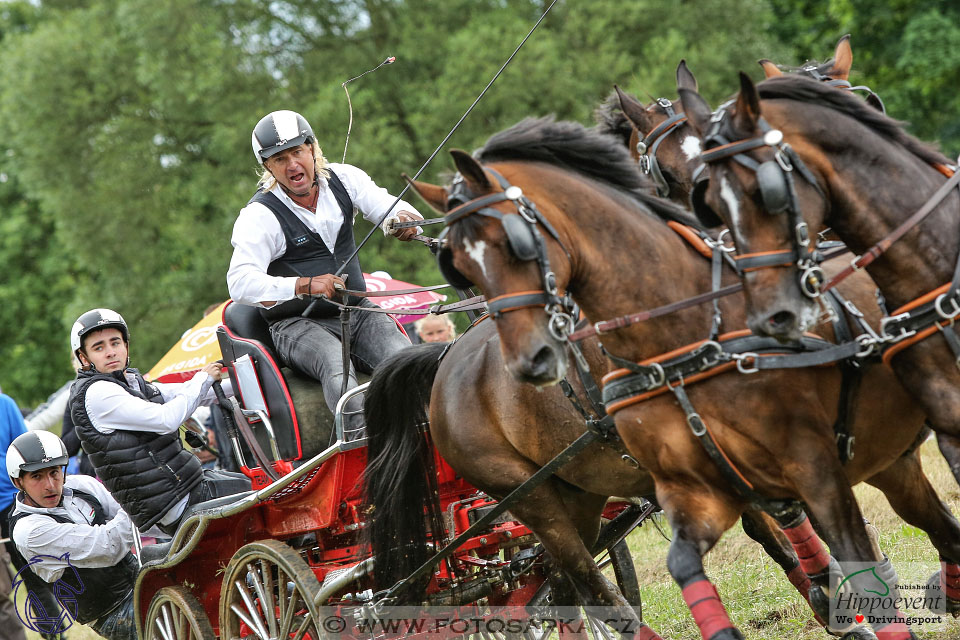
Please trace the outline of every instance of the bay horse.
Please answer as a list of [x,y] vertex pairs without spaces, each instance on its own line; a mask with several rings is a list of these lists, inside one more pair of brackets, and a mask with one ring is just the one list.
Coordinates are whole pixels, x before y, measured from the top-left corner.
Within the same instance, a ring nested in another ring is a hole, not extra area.
[[[368,528],[375,564],[375,583],[387,587],[410,575],[432,554],[424,544],[429,530],[419,507],[434,500],[428,481],[424,430],[429,404],[429,436],[439,453],[470,483],[494,497],[503,498],[585,431],[584,419],[556,386],[545,389],[516,384],[505,368],[498,335],[492,321],[477,323],[450,345],[415,345],[389,358],[374,372],[364,400],[368,440],[368,466],[365,474],[366,494],[371,507]],[[608,495],[654,497],[653,479],[645,469],[639,468],[618,439],[596,441],[527,498],[511,509],[511,513],[531,528],[579,594],[554,588],[554,604],[600,604],[622,607],[627,603],[598,569],[589,550],[596,538],[601,512]],[[790,543],[770,516],[752,509],[742,515],[744,531],[763,546],[805,598],[809,598],[809,582]],[[596,339],[584,342],[583,353],[592,371],[603,372],[606,364]],[[637,638],[658,638],[648,627]],[[581,397],[584,392],[573,375],[572,382]],[[552,575],[551,585],[563,582]],[[407,595],[414,601],[423,593]]]
[[[819,524],[830,549],[842,565],[853,562],[876,564],[850,484],[865,480],[881,489],[901,518],[927,531],[938,549],[952,554],[960,544],[960,526],[943,507],[923,473],[913,448],[922,430],[922,415],[884,367],[867,367],[852,426],[863,446],[846,466],[840,465],[830,421],[836,410],[839,374],[834,367],[767,371],[758,375],[715,375],[695,384],[681,379],[668,380],[645,402],[607,403],[628,450],[655,478],[657,499],[674,528],[667,568],[680,586],[705,639],[720,640],[742,637],[730,621],[704,571],[701,558],[756,496],[800,499]],[[492,137],[474,158],[462,151],[451,152],[460,175],[453,188],[486,205],[481,216],[459,206],[447,237],[450,265],[484,291],[496,323],[507,369],[519,380],[547,386],[563,377],[566,367],[565,343],[556,330],[550,283],[572,296],[592,322],[659,305],[710,289],[710,263],[650,209],[663,213],[672,209],[644,194],[647,187],[621,143],[574,124],[531,119]],[[636,363],[702,341],[712,321],[710,309],[688,308],[678,313],[603,334],[607,354]],[[707,429],[752,497],[735,487],[698,440]],[[727,298],[721,303],[725,327],[736,327],[744,321],[743,299]],[[436,208],[445,208],[449,194],[429,184],[417,189]],[[913,638],[904,624],[875,625],[881,638]],[[497,176],[523,190],[525,212],[519,213]],[[682,385],[696,411],[682,410],[666,392]],[[523,238],[512,218],[542,232]],[[530,259],[530,237],[539,238],[536,259]],[[873,295],[872,290],[847,293],[854,300]],[[531,224],[531,205],[539,212]]]
[[[647,106],[617,87],[615,91],[616,101],[610,100],[597,115],[601,131],[608,131],[624,138],[632,155],[660,186],[660,194],[683,206],[688,206],[701,166],[701,133],[687,120],[682,102],[659,98]],[[866,104],[883,113],[883,104],[879,96],[867,87],[850,87],[848,80],[854,58],[848,34],[837,42],[833,58],[823,63],[810,62],[787,71],[792,74],[805,75],[840,90],[862,90],[867,92]],[[938,428],[936,435],[938,446],[948,464],[955,479],[960,485],[960,435]],[[698,91],[697,80],[682,60],[676,70],[677,90]],[[839,256],[822,264],[826,277],[832,277],[847,267],[850,257]],[[784,72],[770,60],[761,60],[760,64],[767,78],[784,76]],[[861,270],[849,277],[862,280],[865,288],[871,280],[865,271]],[[711,216],[701,222],[716,226],[723,221]],[[647,159],[636,150],[641,142]],[[819,234],[821,228],[811,225]],[[623,119],[633,127],[624,126]]]
[[[960,195],[954,188],[930,210],[929,217],[913,226],[908,221],[953,174],[946,156],[906,133],[902,125],[848,95],[802,78],[786,76],[769,79],[757,86],[741,73],[739,94],[720,121],[730,142],[754,140],[768,127],[780,132],[796,160],[793,203],[787,216],[771,215],[759,192],[758,178],[732,157],[718,157],[710,163],[711,186],[704,193],[702,211],[716,214],[729,223],[740,252],[760,252],[794,247],[790,227],[802,223],[813,229],[829,226],[859,256],[851,264],[851,269],[867,268],[891,310],[877,348],[925,411],[935,432],[960,438],[960,373],[951,308],[955,308],[960,216]],[[756,332],[788,339],[801,331],[816,300],[800,292],[794,266],[757,272],[744,281],[750,301],[749,324]],[[952,610],[960,609],[960,557],[941,552],[941,584]],[[710,129],[711,110],[696,92],[681,92],[692,124],[702,133]],[[751,159],[764,161],[784,152],[777,146],[763,146],[750,152]]]

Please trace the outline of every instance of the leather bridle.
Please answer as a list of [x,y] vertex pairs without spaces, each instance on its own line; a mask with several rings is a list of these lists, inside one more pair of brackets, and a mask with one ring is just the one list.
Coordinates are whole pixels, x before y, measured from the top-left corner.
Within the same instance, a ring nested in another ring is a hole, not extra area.
[[[552,337],[560,341],[565,341],[568,334],[573,331],[575,322],[573,310],[575,305],[567,294],[560,295],[557,287],[556,276],[551,269],[545,241],[538,227],[542,226],[564,251],[570,257],[557,232],[539,211],[534,203],[524,196],[520,188],[512,185],[494,169],[485,168],[500,184],[502,191],[470,199],[465,191],[465,181],[455,179],[450,202],[459,203],[444,216],[444,224],[448,227],[471,215],[480,215],[498,220],[503,227],[511,250],[518,259],[526,261],[536,260],[540,274],[542,289],[498,296],[488,300],[487,305],[491,316],[496,320],[509,312],[532,307],[543,307],[548,317],[548,328]],[[517,216],[505,214],[492,206],[503,202],[510,202],[517,208]]]
[[[801,291],[809,298],[818,298],[824,277],[819,264],[819,255],[811,243],[808,228],[802,217],[795,187],[794,171],[798,172],[825,201],[826,196],[816,179],[790,145],[784,142],[782,132],[772,128],[762,117],[757,121],[762,134],[752,138],[731,141],[728,135],[729,102],[717,110],[711,119],[711,126],[704,140],[703,163],[708,164],[730,159],[755,173],[764,207],[771,214],[786,213],[791,231],[791,250],[757,252],[738,255],[736,259],[739,272],[744,273],[764,268],[797,266],[800,273],[799,281]],[[749,156],[748,152],[767,146],[775,150],[774,159],[760,162]]]
[[662,198],[668,197],[670,192],[670,186],[663,175],[656,157],[657,150],[662,142],[683,123],[687,121],[686,113],[676,113],[670,100],[663,98],[657,98],[656,103],[667,113],[668,118],[652,129],[636,146],[639,167],[644,174],[650,176],[656,185],[657,195]]

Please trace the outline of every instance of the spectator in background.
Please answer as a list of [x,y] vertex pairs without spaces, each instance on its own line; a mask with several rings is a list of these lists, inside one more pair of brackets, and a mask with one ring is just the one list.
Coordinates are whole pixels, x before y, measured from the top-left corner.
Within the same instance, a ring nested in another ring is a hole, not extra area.
[[427,343],[434,342],[449,342],[455,339],[456,335],[456,331],[453,322],[448,315],[436,315],[430,314],[416,321],[414,325],[418,335],[422,341]]

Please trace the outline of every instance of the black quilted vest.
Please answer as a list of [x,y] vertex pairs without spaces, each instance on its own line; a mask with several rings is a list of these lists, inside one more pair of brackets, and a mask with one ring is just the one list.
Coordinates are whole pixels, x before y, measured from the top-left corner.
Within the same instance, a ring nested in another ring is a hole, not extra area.
[[[334,273],[343,261],[356,250],[353,228],[353,204],[344,186],[335,173],[329,171],[328,185],[341,209],[343,220],[337,237],[333,255],[319,235],[311,230],[276,196],[269,192],[258,191],[249,202],[257,202],[267,207],[275,216],[285,236],[285,253],[270,263],[267,272],[271,277],[312,276]],[[312,300],[294,298],[260,311],[265,319],[271,323],[284,318],[301,315]],[[348,289],[360,291],[366,290],[360,262],[356,256],[348,264],[345,272]],[[311,317],[333,317],[339,314],[339,308],[319,300],[311,312]],[[356,305],[360,303],[359,298],[349,297],[346,303]]]
[[182,498],[201,482],[202,468],[197,457],[183,448],[178,431],[168,434],[118,430],[110,434],[101,433],[92,424],[85,408],[85,395],[91,384],[101,380],[120,385],[125,391],[139,398],[162,404],[163,400],[157,388],[147,383],[135,369],[127,369],[135,373],[139,389],[131,389],[123,380],[123,372],[112,374],[102,374],[95,371],[81,371],[71,390],[69,404],[72,418],[84,449],[103,483],[142,532],[155,524]]
[[[132,553],[128,552],[119,563],[111,567],[91,568],[66,568],[53,588],[59,602],[79,623],[88,624],[109,613],[121,603],[134,587],[139,565]],[[101,503],[93,495],[74,489],[74,494],[94,508],[94,525],[104,525],[106,521]],[[74,524],[72,520],[64,516],[49,513],[37,514],[22,512],[9,517],[10,538],[18,521],[30,515],[42,515],[61,523]],[[24,567],[20,574],[29,590],[37,591],[44,582],[32,569]],[[18,548],[14,548],[15,562],[26,563]],[[22,493],[16,499],[21,500]]]

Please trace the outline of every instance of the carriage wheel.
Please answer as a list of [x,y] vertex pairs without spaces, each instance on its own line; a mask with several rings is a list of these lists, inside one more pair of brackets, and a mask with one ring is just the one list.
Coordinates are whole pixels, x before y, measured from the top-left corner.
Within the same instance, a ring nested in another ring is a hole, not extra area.
[[144,623],[144,630],[147,640],[206,640],[215,636],[211,625],[204,609],[190,591],[180,585],[161,588],[152,599]]
[[220,603],[220,640],[268,640],[278,638],[293,638],[297,640],[319,640],[317,609],[314,605],[314,597],[321,588],[317,578],[295,550],[278,540],[264,540],[245,545],[235,553],[226,569]]

